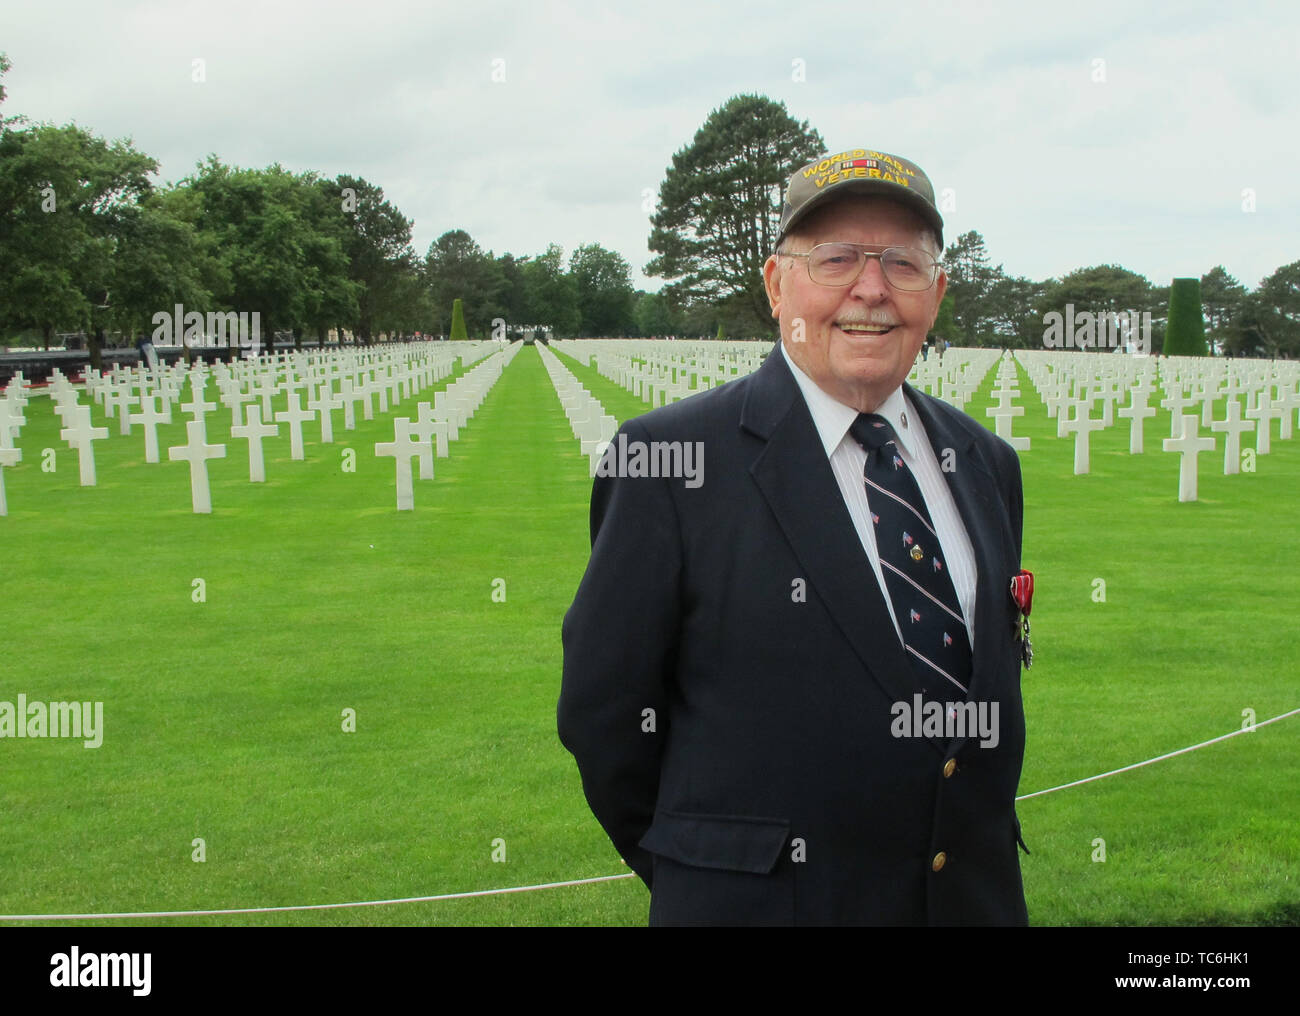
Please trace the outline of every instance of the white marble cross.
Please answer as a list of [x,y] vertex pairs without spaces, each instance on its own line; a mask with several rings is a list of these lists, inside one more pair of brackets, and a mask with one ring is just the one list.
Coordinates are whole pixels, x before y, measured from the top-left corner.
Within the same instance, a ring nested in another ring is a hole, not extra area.
[[1163,451],[1180,453],[1179,502],[1196,501],[1198,476],[1197,455],[1202,451],[1213,451],[1216,443],[1213,437],[1197,437],[1197,416],[1179,413],[1176,417],[1180,428],[1180,437],[1163,440]]
[[132,415],[130,411],[134,404],[140,403],[141,397],[133,394],[131,384],[127,382],[118,387],[117,405],[120,414],[119,436],[126,436],[130,434]]
[[417,422],[422,434],[424,428],[429,427],[431,433],[436,441],[436,456],[444,458],[449,456],[448,437],[448,424],[444,421],[437,420],[433,413],[430,403],[426,402],[417,403],[418,417]]
[[1044,387],[1048,393],[1041,398],[1048,409],[1048,419],[1057,418],[1060,405],[1063,400],[1068,400],[1068,394],[1060,383],[1053,383]]
[[1168,396],[1160,402],[1161,407],[1169,411],[1171,415],[1171,438],[1179,438],[1180,418],[1184,409],[1194,404],[1196,399],[1184,395],[1181,384],[1174,384],[1171,390],[1167,388]]
[[26,418],[21,411],[22,407],[17,400],[4,396],[0,398],[0,448],[12,448],[21,426],[26,422]]
[[212,511],[207,461],[213,458],[225,458],[227,447],[223,444],[207,444],[202,418],[186,423],[188,441],[186,445],[169,447],[169,460],[187,460],[190,464],[192,507],[194,513],[206,514]]
[[1138,387],[1130,390],[1130,405],[1117,411],[1120,417],[1130,419],[1130,454],[1142,454],[1144,450],[1144,419],[1156,415],[1156,409],[1147,405],[1150,389]]
[[157,432],[158,423],[168,424],[172,422],[170,405],[164,400],[165,412],[159,412],[157,408],[157,395],[142,396],[141,413],[131,415],[131,422],[143,425],[145,432],[145,459],[147,463],[156,463],[160,462]]
[[999,398],[998,405],[986,410],[986,416],[992,416],[995,420],[995,433],[1018,450],[1028,450],[1030,446],[1030,439],[1026,437],[1013,437],[1012,432],[1013,418],[1025,415],[1025,406],[1011,406],[1011,399],[1018,393],[1005,389],[1001,389],[992,393]]
[[371,395],[379,389],[368,372],[356,389],[362,403],[363,418],[368,421],[374,419],[374,410]]
[[109,378],[95,390],[96,400],[102,404],[107,418],[115,418],[118,402],[122,395],[122,389],[114,379]]
[[451,404],[451,396],[445,391],[435,393],[433,406],[436,417],[442,418],[447,424],[449,442],[458,440],[459,427],[458,414]]
[[352,430],[356,429],[355,404],[365,397],[356,390],[351,378],[342,378],[341,383],[341,390],[340,397],[343,403],[344,415],[344,425],[346,430]]
[[273,412],[271,402],[272,396],[280,391],[281,387],[277,382],[277,375],[273,370],[265,373],[252,385],[253,396],[262,398],[262,417],[269,420]]
[[332,418],[332,410],[343,407],[343,400],[332,391],[332,382],[326,381],[319,387],[317,397],[308,399],[307,408],[319,414],[320,430],[322,443],[333,443]]
[[7,504],[4,477],[4,468],[15,466],[22,456],[21,449],[13,447],[0,447],[0,516],[7,516]]
[[414,510],[413,484],[413,475],[410,459],[420,454],[421,443],[412,440],[409,418],[395,418],[395,438],[393,442],[376,443],[375,452],[377,456],[390,456],[396,458],[396,494],[397,510]]
[[262,445],[263,438],[278,436],[278,426],[270,423],[263,424],[261,420],[261,406],[252,404],[247,408],[245,424],[231,427],[231,436],[247,439],[249,450],[249,474],[250,482],[265,482],[264,459]]
[[69,426],[71,418],[75,413],[78,403],[77,391],[69,389],[64,391],[51,393],[51,397],[54,401],[54,412],[60,419],[65,427]]
[[[445,439],[445,424],[441,426],[423,411],[414,423],[410,423],[408,428],[411,435],[420,443],[419,460],[419,478],[423,480],[434,478],[434,451],[433,438],[440,426]],[[419,403],[427,411],[429,403]]]
[[1257,421],[1256,438],[1256,452],[1261,455],[1271,453],[1271,420],[1290,411],[1285,408],[1272,405],[1267,387],[1259,391],[1256,405],[1245,412],[1245,416]]
[[191,391],[192,402],[180,404],[180,409],[194,417],[193,421],[199,424],[201,437],[206,441],[206,415],[217,408],[217,404],[205,400],[204,393],[206,381],[195,374],[192,378]]
[[1104,420],[1090,418],[1091,398],[1071,400],[1074,411],[1074,416],[1065,421],[1063,425],[1066,431],[1075,433],[1074,475],[1080,475],[1090,473],[1090,433],[1095,430],[1101,430],[1104,426]]
[[1282,408],[1283,412],[1280,418],[1280,427],[1279,438],[1283,440],[1291,440],[1293,433],[1293,423],[1296,409],[1300,409],[1300,393],[1295,388],[1295,381],[1281,386],[1275,405]]
[[242,424],[244,415],[243,410],[244,403],[253,400],[254,396],[250,393],[244,391],[243,384],[237,379],[233,379],[225,384],[220,397],[221,401],[230,410],[232,418],[232,426]]
[[60,437],[79,452],[80,486],[96,486],[96,472],[92,441],[109,438],[109,430],[105,427],[96,428],[92,425],[90,406],[74,406],[71,411],[73,419],[68,426],[60,431]]
[[1229,398],[1226,407],[1226,417],[1223,421],[1211,420],[1210,429],[1217,432],[1226,432],[1223,475],[1231,475],[1240,473],[1240,441],[1242,433],[1252,430],[1256,425],[1253,421],[1243,419],[1241,415],[1241,404],[1234,398]]
[[1217,378],[1207,378],[1202,380],[1195,397],[1202,400],[1201,426],[1210,427],[1213,421],[1213,406],[1222,393]]
[[314,419],[316,414],[310,410],[301,408],[300,395],[297,391],[293,391],[288,397],[288,409],[276,414],[275,419],[279,422],[287,422],[290,428],[291,448],[291,460],[301,460],[305,459],[303,440],[302,424],[306,421]]

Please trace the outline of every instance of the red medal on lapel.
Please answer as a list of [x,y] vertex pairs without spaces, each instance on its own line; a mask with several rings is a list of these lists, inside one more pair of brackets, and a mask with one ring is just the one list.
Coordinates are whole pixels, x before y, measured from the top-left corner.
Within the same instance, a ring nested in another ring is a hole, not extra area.
[[1034,588],[1034,578],[1031,571],[1022,570],[1010,580],[1010,593],[1021,614],[1022,661],[1025,668],[1029,669],[1032,663],[1033,655],[1030,637],[1030,627],[1029,616],[1031,611]]
[[1034,586],[1034,578],[1032,572],[1021,570],[1018,574],[1012,577],[1010,587],[1011,595],[1023,615],[1028,617],[1031,611]]

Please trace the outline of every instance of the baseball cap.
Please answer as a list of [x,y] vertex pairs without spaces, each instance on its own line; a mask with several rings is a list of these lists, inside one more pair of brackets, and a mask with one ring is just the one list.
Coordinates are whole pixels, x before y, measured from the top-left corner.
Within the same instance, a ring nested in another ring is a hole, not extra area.
[[817,207],[849,195],[864,195],[890,198],[915,211],[935,232],[941,251],[943,246],[943,222],[935,203],[933,185],[919,166],[905,158],[865,148],[858,148],[825,156],[797,170],[791,177],[787,187],[777,241],[777,247],[793,227]]

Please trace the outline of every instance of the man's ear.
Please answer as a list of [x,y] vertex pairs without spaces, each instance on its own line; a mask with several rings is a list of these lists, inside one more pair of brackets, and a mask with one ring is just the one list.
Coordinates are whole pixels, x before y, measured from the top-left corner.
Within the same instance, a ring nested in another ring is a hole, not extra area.
[[933,328],[938,316],[941,304],[946,291],[947,277],[945,272],[941,269],[937,277],[935,285],[936,295],[935,309],[930,324],[930,328]]
[[780,309],[780,285],[783,272],[777,255],[772,254],[764,264],[763,273],[765,290],[768,298],[772,317],[779,319]]

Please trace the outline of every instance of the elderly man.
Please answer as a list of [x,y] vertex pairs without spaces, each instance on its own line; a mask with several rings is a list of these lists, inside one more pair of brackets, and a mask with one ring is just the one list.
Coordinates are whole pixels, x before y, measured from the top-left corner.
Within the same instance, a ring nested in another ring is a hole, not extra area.
[[651,924],[1026,924],[1027,916],[1016,845],[1022,843],[1014,805],[1024,747],[1018,607],[1009,591],[1021,565],[1022,493],[1017,455],[983,426],[904,383],[943,297],[942,225],[929,180],[913,162],[862,148],[819,160],[792,175],[775,252],[765,263],[763,280],[782,339],[755,374],[625,423],[618,440],[654,449],[657,442],[690,442],[703,450],[703,483],[662,476],[599,475],[591,499],[591,560],[563,626],[564,672],[558,710],[560,738],[576,758],[590,807],[620,853],[651,890]]

